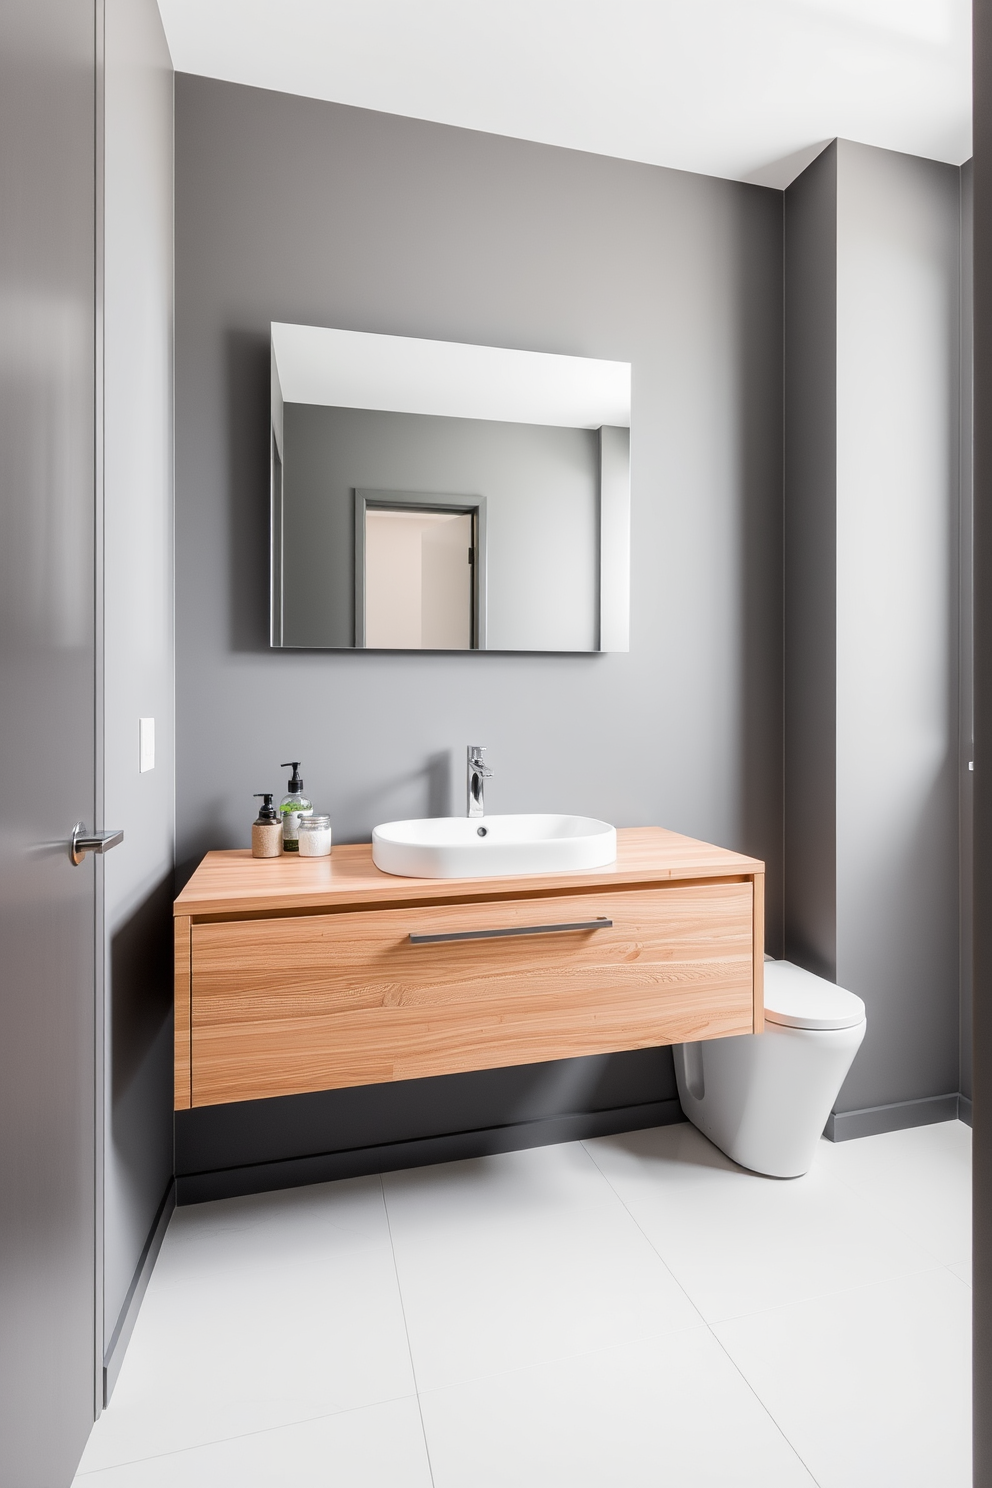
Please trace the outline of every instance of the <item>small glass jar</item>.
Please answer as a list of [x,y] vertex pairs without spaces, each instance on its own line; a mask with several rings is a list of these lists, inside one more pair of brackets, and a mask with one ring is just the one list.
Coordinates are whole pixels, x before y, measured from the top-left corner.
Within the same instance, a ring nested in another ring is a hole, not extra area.
[[332,847],[332,829],[329,815],[315,813],[307,817],[301,817],[299,821],[298,849],[300,856],[322,857],[330,855]]

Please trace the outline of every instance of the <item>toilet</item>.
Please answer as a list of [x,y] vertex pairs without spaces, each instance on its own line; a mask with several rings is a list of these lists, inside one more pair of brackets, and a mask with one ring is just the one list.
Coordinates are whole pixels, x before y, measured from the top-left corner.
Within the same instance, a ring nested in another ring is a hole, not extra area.
[[831,1109],[866,1032],[866,1009],[860,997],[786,961],[766,961],[764,968],[765,1032],[677,1045],[673,1051],[680,1103],[687,1118],[734,1162],[757,1173],[781,1178],[800,1176],[808,1170]]

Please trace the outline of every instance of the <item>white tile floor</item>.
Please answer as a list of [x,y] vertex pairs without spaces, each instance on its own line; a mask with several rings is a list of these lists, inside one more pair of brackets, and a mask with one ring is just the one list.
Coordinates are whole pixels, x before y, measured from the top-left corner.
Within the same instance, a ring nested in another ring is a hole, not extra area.
[[969,1485],[970,1131],[955,1122],[834,1145],[822,1141],[812,1173],[795,1181],[762,1180],[737,1168],[688,1125],[181,1209],[173,1218],[109,1408],[94,1429],[75,1483],[81,1488],[361,1488],[482,1488],[532,1488],[657,1485],[661,1488],[965,1488]]

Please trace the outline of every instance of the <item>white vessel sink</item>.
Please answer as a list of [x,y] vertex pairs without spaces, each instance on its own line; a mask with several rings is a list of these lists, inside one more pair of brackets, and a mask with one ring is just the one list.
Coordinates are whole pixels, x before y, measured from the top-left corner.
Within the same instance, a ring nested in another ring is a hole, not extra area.
[[551,814],[519,814],[425,819],[390,822],[376,827],[372,835],[373,862],[380,870],[398,876],[445,878],[504,876],[594,869],[616,860],[616,828],[600,820],[578,816]]

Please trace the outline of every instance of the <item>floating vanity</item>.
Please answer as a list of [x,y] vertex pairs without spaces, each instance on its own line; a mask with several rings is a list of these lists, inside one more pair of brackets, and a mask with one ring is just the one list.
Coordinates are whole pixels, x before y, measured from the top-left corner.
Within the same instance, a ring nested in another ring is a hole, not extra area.
[[248,851],[209,852],[175,902],[175,1106],[179,1109],[499,1067],[755,1032],[763,1029],[763,863],[659,828],[619,829],[616,862],[592,870],[510,877],[425,879],[387,875],[373,865],[370,845],[335,846],[331,858],[253,859]]

